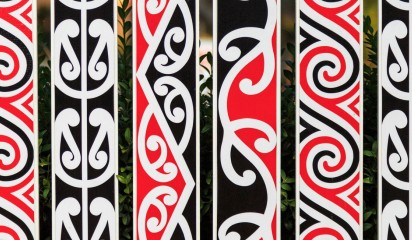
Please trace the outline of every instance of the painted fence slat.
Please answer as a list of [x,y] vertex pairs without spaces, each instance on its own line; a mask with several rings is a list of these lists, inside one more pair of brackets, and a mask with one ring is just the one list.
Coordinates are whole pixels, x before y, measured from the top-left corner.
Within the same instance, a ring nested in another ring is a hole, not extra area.
[[379,239],[411,239],[411,215],[409,211],[411,204],[411,183],[410,178],[412,169],[409,161],[411,146],[410,136],[412,131],[409,122],[411,111],[411,89],[409,67],[410,69],[410,44],[411,38],[409,33],[410,23],[410,3],[398,1],[381,0],[379,4],[379,19],[381,20],[379,28],[379,97],[379,157],[380,161],[379,168]]
[[37,202],[37,147],[37,92],[37,86],[35,81],[37,61],[35,56],[36,36],[36,5],[34,1],[29,0],[13,1],[7,0],[0,2],[0,239],[37,239],[38,232],[36,227],[38,215],[36,210]]
[[298,70],[297,95],[297,126],[299,135],[297,142],[298,162],[297,213],[297,234],[300,239],[312,239],[318,237],[344,239],[362,239],[362,168],[362,113],[362,64],[362,2],[357,0],[349,1],[328,1],[300,0],[297,15],[297,24],[299,49],[297,53]]
[[113,0],[83,0],[79,1],[69,0],[53,0],[52,5],[52,93],[53,169],[52,173],[53,185],[53,204],[52,208],[53,220],[53,239],[117,239],[117,182],[115,178],[117,163],[117,85],[116,80],[117,44],[117,32],[116,28],[117,20],[117,2]]
[[280,119],[279,88],[280,84],[279,71],[279,40],[280,1],[272,0],[245,1],[233,0],[218,1],[214,0],[214,75],[214,143],[214,239],[280,239],[280,207],[279,172],[280,168],[279,155],[279,147],[280,139],[278,134]]
[[197,74],[198,58],[198,34],[197,30],[198,20],[197,1],[171,0],[158,2],[154,1],[137,0],[133,2],[134,24],[134,67],[135,71],[134,88],[134,142],[135,146],[134,153],[135,178],[134,183],[135,195],[134,206],[134,238],[143,240],[150,239],[198,239],[198,232],[197,201],[195,187],[198,163],[198,128],[196,123],[197,115],[198,78]]

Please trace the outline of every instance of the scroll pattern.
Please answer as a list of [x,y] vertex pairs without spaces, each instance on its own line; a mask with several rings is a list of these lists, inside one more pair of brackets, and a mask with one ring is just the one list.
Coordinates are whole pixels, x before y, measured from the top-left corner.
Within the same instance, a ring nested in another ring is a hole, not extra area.
[[279,19],[278,13],[279,1],[271,0],[248,1],[232,0],[216,1],[217,13],[217,35],[214,43],[217,47],[218,54],[217,59],[217,99],[217,140],[217,167],[217,187],[215,191],[217,214],[215,219],[217,228],[215,233],[218,239],[277,239],[279,231],[277,217],[279,211],[277,178],[279,167],[277,148],[279,140],[277,133],[278,83],[277,72],[278,50],[277,45],[279,38],[277,30]]
[[298,58],[300,72],[299,79],[299,126],[299,206],[297,219],[300,219],[299,228],[299,239],[361,239],[362,233],[361,222],[361,198],[360,187],[362,178],[360,174],[361,161],[360,157],[361,149],[360,115],[361,73],[360,69],[361,35],[360,23],[362,14],[360,10],[361,0],[333,1],[300,0],[299,31],[299,40],[300,50]]
[[33,55],[34,51],[32,14],[36,16],[33,1],[27,0],[0,1],[0,239],[35,239],[35,194],[34,190],[35,178],[35,162],[34,145],[35,139],[34,124],[35,120],[33,99],[35,92],[33,78]]
[[194,110],[196,95],[196,56],[195,15],[196,1],[174,0],[136,0],[134,10],[135,16],[136,46],[135,58],[136,76],[135,88],[136,92],[135,105],[136,138],[135,155],[136,176],[135,185],[136,192],[135,233],[137,239],[196,239],[196,198],[195,194],[196,158],[195,116]]
[[410,204],[410,170],[409,151],[410,142],[409,138],[410,134],[409,118],[410,114],[410,97],[409,52],[410,38],[409,33],[410,3],[394,0],[381,0],[381,15],[382,23],[380,43],[380,86],[381,90],[380,107],[381,114],[380,125],[380,148],[381,154],[380,177],[381,183],[379,187],[381,206],[380,212],[381,216],[380,239],[410,239],[410,216],[409,212]]
[[116,35],[114,31],[115,16],[114,12],[115,4],[114,0],[55,0],[53,16],[54,20],[53,47],[52,52],[53,84],[54,92],[53,97],[54,107],[53,112],[54,122],[53,135],[54,139],[53,160],[54,167],[53,198],[55,208],[53,209],[54,239],[115,239],[116,230],[115,197],[116,192],[115,187],[115,151],[117,147],[115,132],[115,87]]

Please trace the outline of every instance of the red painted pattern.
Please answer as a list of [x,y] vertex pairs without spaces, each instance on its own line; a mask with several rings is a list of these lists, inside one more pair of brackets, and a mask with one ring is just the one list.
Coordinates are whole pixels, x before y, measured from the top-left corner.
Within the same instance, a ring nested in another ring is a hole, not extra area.
[[0,218],[9,220],[0,222],[0,236],[5,236],[15,239],[34,239],[35,233],[35,202],[34,195],[35,173],[34,168],[35,164],[34,145],[35,136],[34,131],[34,116],[33,101],[35,92],[33,78],[33,55],[34,45],[32,41],[33,30],[32,19],[33,9],[31,0],[0,2],[0,52],[2,56],[0,60]]

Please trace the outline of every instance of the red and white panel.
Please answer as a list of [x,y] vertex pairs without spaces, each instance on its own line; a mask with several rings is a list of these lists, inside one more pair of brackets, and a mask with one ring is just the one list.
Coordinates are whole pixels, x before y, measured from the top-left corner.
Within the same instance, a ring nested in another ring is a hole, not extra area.
[[37,133],[37,119],[36,106],[37,87],[35,82],[36,64],[35,47],[36,31],[36,6],[35,1],[27,0],[2,0],[0,4],[0,239],[37,239],[36,221],[37,215],[36,205],[37,197],[36,189],[37,159]]
[[214,5],[214,83],[214,153],[214,239],[280,239],[280,173],[280,137],[279,133],[280,125],[280,79],[279,74],[280,68],[280,1],[272,0],[243,1],[235,0],[216,1]]
[[332,1],[300,0],[297,17],[298,42],[297,61],[298,70],[297,81],[297,126],[298,130],[297,143],[298,173],[297,186],[297,233],[298,239],[362,239],[362,135],[362,68],[361,64],[362,56],[362,0]]
[[145,240],[158,239],[195,239],[197,235],[197,201],[195,188],[198,153],[197,148],[196,114],[195,110],[198,91],[197,65],[198,61],[197,16],[197,1],[173,0],[156,1],[136,0],[134,4],[134,67],[135,71],[134,88],[134,119],[135,129],[134,138],[135,150],[134,154],[135,172],[135,211],[134,216],[135,222],[135,239]]

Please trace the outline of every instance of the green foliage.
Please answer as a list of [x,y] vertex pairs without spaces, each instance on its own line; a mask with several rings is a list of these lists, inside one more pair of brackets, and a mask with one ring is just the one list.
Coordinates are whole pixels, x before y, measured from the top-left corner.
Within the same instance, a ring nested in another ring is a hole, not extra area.
[[[295,46],[291,43],[287,43],[286,48],[287,53],[291,58],[285,60],[285,68],[283,71],[281,101],[281,169],[281,207],[282,221],[281,229],[282,239],[295,239],[295,203],[296,205],[295,196],[295,164],[296,160],[295,155],[295,142],[296,144],[295,131],[296,116],[295,113],[296,108],[295,93],[295,58],[294,60],[295,52]],[[283,52],[282,55],[286,55]]]
[[370,17],[364,17],[364,41],[366,49],[364,54],[368,57],[364,61],[363,69],[364,68],[364,122],[363,126],[364,134],[364,139],[363,143],[364,147],[363,157],[364,155],[363,163],[364,177],[363,181],[364,185],[364,202],[363,200],[364,213],[363,217],[364,223],[364,239],[367,240],[377,239],[377,162],[378,149],[377,136],[377,105],[378,101],[377,84],[377,51],[378,45],[377,36],[377,32],[373,29]]
[[51,233],[51,187],[51,123],[51,94],[50,81],[51,77],[50,66],[50,62],[47,55],[50,48],[50,35],[44,28],[48,13],[47,9],[41,9],[39,12],[38,37],[38,88],[38,124],[39,134],[38,138],[39,164],[39,210],[40,214],[39,218],[40,224],[40,238],[45,240],[50,239]]
[[118,36],[118,109],[118,120],[119,124],[118,128],[119,134],[118,138],[119,144],[119,148],[118,152],[119,158],[119,172],[117,177],[119,181],[119,229],[121,239],[132,239],[133,233],[133,223],[132,219],[133,213],[133,141],[133,124],[132,120],[133,108],[133,89],[132,58],[132,33],[131,12],[132,8],[130,4],[129,0],[121,0],[118,9],[118,20],[120,32]]
[[[201,188],[200,192],[201,196],[200,198],[201,222],[201,239],[212,239],[212,216],[213,194],[213,126],[213,101],[212,97],[213,85],[213,76],[212,65],[213,61],[212,56],[210,52],[200,57],[201,67],[205,70],[205,75],[200,75],[201,84],[200,87],[200,139],[200,159],[201,163],[200,178],[200,184]],[[210,64],[201,64],[205,61]]]

